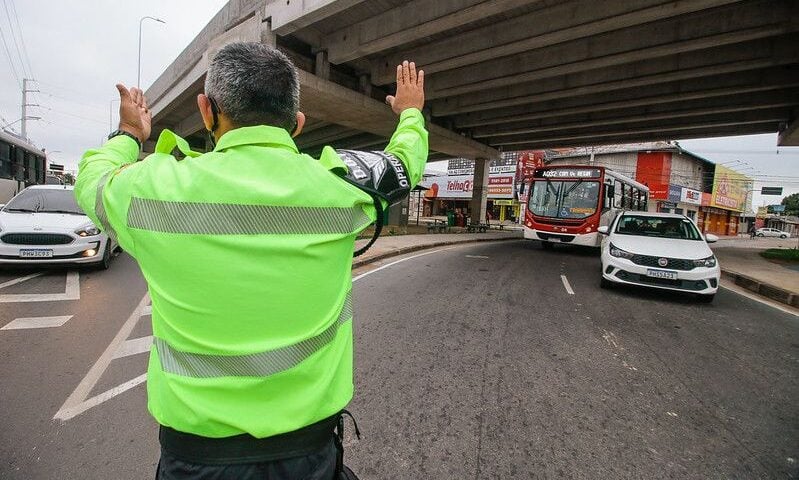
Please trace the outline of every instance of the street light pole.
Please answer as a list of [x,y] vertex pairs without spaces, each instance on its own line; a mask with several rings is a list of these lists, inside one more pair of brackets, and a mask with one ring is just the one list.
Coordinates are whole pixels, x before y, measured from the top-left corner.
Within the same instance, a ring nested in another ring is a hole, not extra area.
[[156,21],[160,23],[167,23],[159,18],[149,16],[145,16],[140,19],[139,25],[138,48],[138,72],[136,86],[140,89],[141,65],[141,54],[142,32],[142,25],[144,20],[149,19]]

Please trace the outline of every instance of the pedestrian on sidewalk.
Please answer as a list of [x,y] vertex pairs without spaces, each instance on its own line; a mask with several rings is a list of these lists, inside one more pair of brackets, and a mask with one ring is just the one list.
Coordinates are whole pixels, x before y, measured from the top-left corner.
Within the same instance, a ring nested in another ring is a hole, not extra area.
[[750,239],[755,239],[756,237],[756,232],[755,225],[753,224],[751,224],[749,229]]
[[[160,134],[153,154],[137,162],[142,143],[151,136],[151,115],[141,89],[117,85],[120,97],[120,125],[102,147],[87,151],[81,162],[75,192],[79,203],[96,224],[136,259],[147,281],[152,303],[153,346],[147,374],[148,409],[160,426],[161,456],[157,479],[294,479],[329,480],[339,473],[340,444],[333,435],[341,413],[353,397],[352,258],[355,236],[377,218],[378,201],[353,183],[369,173],[348,166],[335,150],[325,147],[319,161],[299,152],[292,138],[300,134],[306,118],[299,110],[299,76],[289,59],[277,49],[260,43],[232,43],[220,50],[210,62],[203,93],[197,96],[198,111],[215,147],[208,153],[193,152],[186,141],[167,129]],[[405,194],[421,180],[429,147],[422,113],[424,74],[407,61],[397,67],[397,92],[385,99],[400,120],[384,152],[344,152],[340,155],[370,154],[382,176],[374,189],[405,187]],[[182,153],[180,162],[171,154],[176,148]]]

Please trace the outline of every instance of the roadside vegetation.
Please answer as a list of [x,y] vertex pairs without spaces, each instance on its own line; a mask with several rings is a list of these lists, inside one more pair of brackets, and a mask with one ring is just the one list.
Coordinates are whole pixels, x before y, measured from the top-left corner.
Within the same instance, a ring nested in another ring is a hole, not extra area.
[[768,259],[773,259],[799,263],[799,249],[795,248],[791,249],[768,249],[761,252],[760,251],[760,255]]

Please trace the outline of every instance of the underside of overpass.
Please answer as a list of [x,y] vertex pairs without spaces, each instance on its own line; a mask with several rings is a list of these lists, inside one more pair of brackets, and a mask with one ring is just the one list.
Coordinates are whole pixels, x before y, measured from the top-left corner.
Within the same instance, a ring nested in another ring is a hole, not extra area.
[[343,148],[378,149],[384,146],[397,120],[382,99],[392,91],[396,65],[404,59],[414,60],[426,73],[427,108],[432,155],[494,159],[498,151],[779,132],[779,145],[799,145],[799,1],[788,0],[426,0],[231,0],[147,91],[154,114],[154,139],[162,128],[171,128],[201,148],[204,144],[203,128],[194,99],[201,91],[209,59],[226,43],[241,40],[271,43],[289,55],[301,72],[301,107],[310,120],[297,142],[301,150],[316,155],[325,144]]

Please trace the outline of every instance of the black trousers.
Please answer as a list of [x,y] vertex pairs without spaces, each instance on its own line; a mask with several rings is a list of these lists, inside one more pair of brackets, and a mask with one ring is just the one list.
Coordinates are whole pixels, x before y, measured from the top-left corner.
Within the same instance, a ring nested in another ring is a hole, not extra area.
[[182,461],[162,450],[160,460],[156,474],[156,480],[250,480],[254,479],[263,480],[333,480],[335,471],[337,451],[331,434],[330,442],[315,452],[307,455],[285,459],[254,463],[247,463],[223,465],[212,465]]

